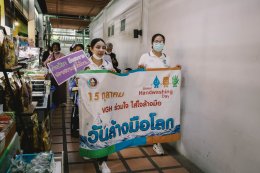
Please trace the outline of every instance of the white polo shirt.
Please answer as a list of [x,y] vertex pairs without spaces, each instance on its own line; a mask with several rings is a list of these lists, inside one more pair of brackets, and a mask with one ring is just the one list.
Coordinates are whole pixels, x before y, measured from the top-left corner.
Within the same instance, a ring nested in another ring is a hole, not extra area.
[[90,69],[88,70],[103,70],[101,69],[105,70],[103,69],[108,70],[114,70],[114,69],[111,62],[108,61],[103,59],[103,61],[101,65],[99,66],[96,65],[92,60],[92,58],[87,59],[91,62],[90,63],[86,69],[86,70]]
[[142,55],[139,61],[138,66],[144,66],[146,68],[166,68],[170,67],[169,58],[167,58],[165,54],[162,54],[161,57],[157,57],[151,50],[149,53],[146,53]]

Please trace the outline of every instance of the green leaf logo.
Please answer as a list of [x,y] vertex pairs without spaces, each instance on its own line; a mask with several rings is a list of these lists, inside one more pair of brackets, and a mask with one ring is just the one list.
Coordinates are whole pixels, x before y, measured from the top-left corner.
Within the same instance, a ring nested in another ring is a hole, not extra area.
[[172,77],[172,81],[173,87],[177,87],[180,81],[178,77],[178,75],[177,77],[176,75]]

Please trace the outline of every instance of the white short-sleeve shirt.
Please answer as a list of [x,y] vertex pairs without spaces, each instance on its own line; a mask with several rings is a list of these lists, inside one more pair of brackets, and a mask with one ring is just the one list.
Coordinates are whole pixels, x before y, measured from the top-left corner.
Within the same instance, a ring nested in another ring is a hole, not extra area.
[[112,62],[111,58],[109,54],[105,54],[103,58],[103,60],[106,60],[112,63]]
[[108,61],[103,59],[103,61],[101,65],[99,66],[98,66],[93,62],[91,58],[87,59],[91,62],[90,63],[86,69],[95,70],[103,70],[101,69],[105,70],[103,69],[108,70],[114,70],[114,69],[111,62]]
[[139,61],[138,66],[144,66],[146,68],[166,68],[170,67],[169,58],[164,54],[161,55],[161,57],[157,57],[151,50],[149,53],[146,53],[142,55]]

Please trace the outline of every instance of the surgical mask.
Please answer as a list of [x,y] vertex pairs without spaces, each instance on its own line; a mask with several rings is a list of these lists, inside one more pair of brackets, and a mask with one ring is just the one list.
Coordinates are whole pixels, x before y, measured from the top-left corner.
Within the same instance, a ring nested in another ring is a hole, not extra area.
[[93,54],[93,58],[97,60],[99,60],[103,59],[103,55],[102,57],[99,57],[95,54]]
[[153,49],[157,52],[161,52],[162,51],[164,47],[164,43],[153,43]]

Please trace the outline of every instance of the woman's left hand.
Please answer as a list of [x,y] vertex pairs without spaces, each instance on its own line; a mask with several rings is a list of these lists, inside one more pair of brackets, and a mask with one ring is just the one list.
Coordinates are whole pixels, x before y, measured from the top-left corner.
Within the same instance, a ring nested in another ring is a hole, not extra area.
[[109,70],[109,71],[117,73],[118,72],[114,69],[113,69]]

